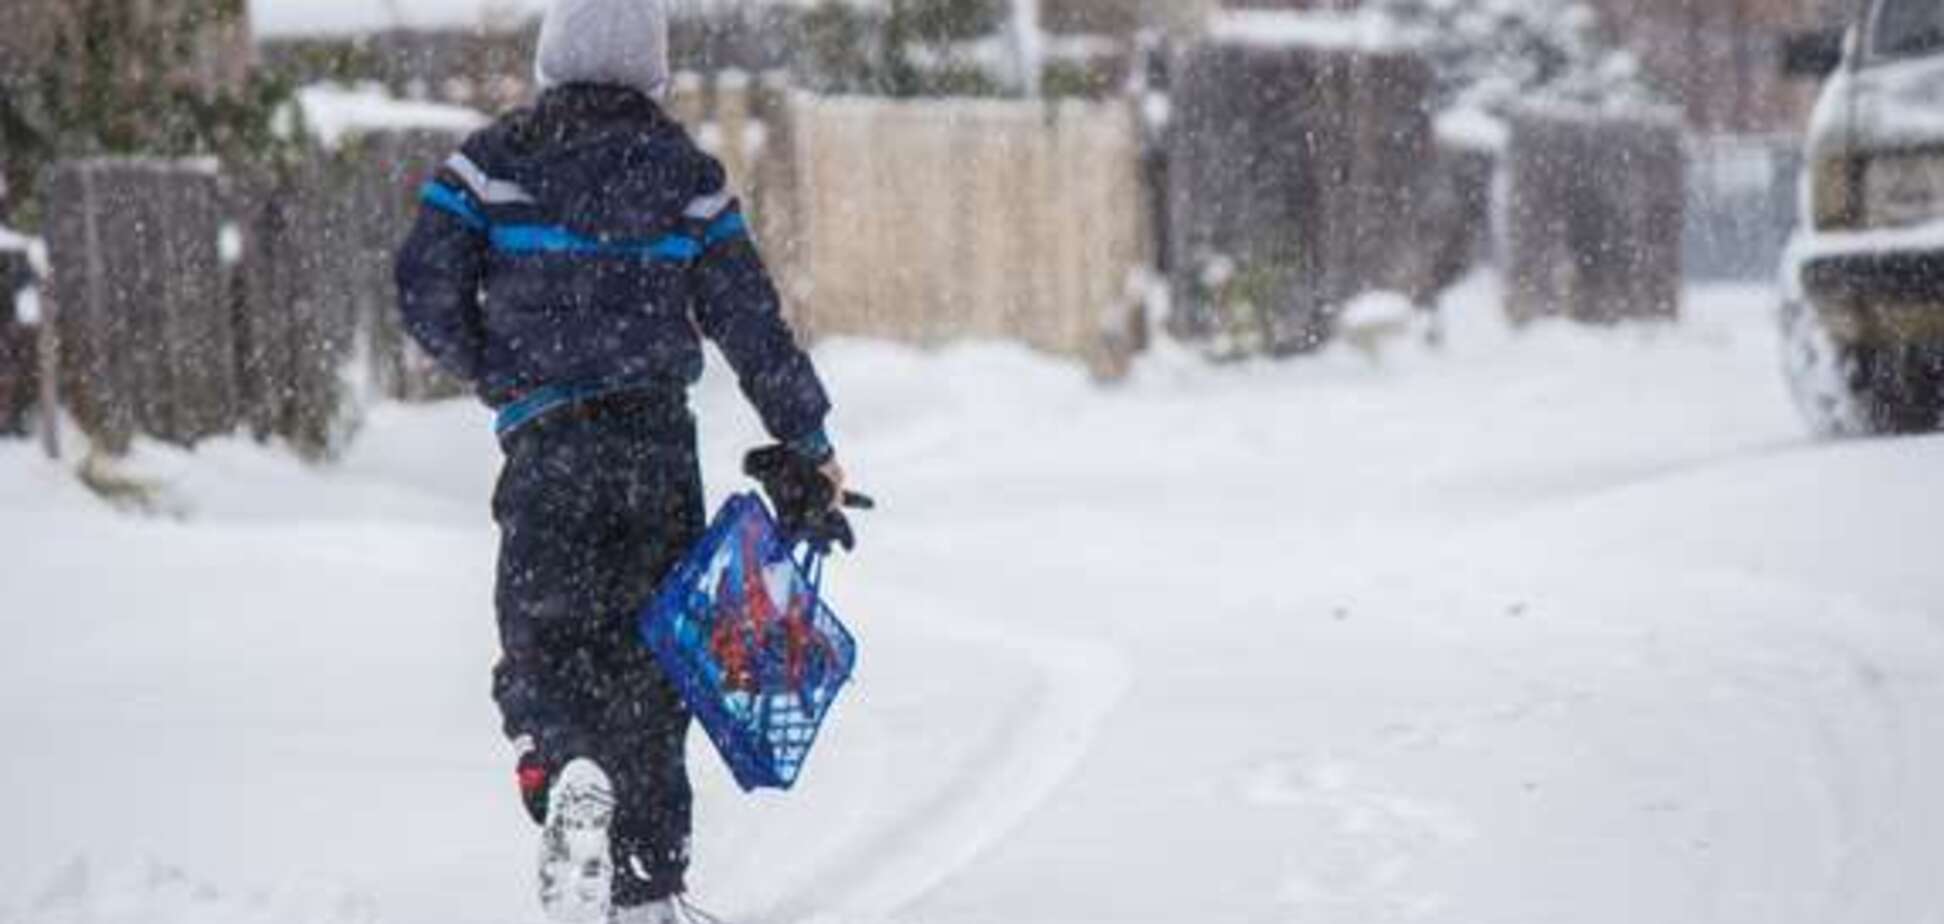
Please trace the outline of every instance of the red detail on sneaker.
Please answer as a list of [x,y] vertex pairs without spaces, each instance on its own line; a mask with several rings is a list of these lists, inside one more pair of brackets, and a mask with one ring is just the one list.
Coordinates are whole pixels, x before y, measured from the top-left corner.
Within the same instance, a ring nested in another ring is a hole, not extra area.
[[549,775],[545,767],[537,764],[524,764],[518,768],[519,785],[523,792],[532,793],[542,791],[547,787]]

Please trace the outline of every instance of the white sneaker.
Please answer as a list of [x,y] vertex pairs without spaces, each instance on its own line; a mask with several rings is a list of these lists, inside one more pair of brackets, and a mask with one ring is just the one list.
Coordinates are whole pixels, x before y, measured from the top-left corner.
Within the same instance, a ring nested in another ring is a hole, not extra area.
[[609,924],[723,924],[723,922],[690,904],[680,896],[678,896],[635,907],[615,910],[609,920]]
[[673,900],[663,900],[629,908],[615,909],[610,919],[610,924],[681,924],[677,909]]
[[566,765],[557,776],[549,792],[547,817],[542,832],[539,860],[540,901],[547,917],[558,924],[603,924],[608,918],[614,874],[610,848],[609,828],[614,814],[615,799],[609,778],[594,762],[579,758]]

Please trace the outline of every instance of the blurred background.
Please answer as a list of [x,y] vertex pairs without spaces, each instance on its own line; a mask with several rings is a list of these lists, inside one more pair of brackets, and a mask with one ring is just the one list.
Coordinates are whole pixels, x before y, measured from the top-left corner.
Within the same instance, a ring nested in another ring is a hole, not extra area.
[[[860,335],[927,344],[998,337],[1071,358],[1112,382],[1160,331],[1221,359],[1305,354],[1341,335],[1346,309],[1371,292],[1393,293],[1429,315],[1445,289],[1483,265],[1509,279],[1503,307],[1516,322],[1553,314],[1591,321],[1678,316],[1686,281],[1772,279],[1793,222],[1804,131],[1817,82],[1783,73],[1791,37],[1846,22],[1835,0],[1369,0],[1365,3],[1118,0],[893,0],[879,3],[692,0],[677,4],[675,112],[732,168],[805,336]],[[416,184],[465,133],[530,98],[539,1],[12,0],[0,14],[0,218],[0,261],[17,308],[0,316],[0,432],[29,433],[38,408],[66,407],[96,445],[119,451],[137,432],[184,444],[244,426],[320,457],[331,454],[368,398],[440,398],[454,391],[401,337],[393,319],[388,257],[413,215]]]

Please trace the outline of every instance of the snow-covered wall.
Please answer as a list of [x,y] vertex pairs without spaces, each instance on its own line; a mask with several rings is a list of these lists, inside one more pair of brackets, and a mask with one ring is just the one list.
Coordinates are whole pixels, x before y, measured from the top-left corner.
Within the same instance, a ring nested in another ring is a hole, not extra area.
[[308,129],[321,144],[333,149],[349,136],[368,132],[425,129],[462,134],[483,127],[488,121],[487,116],[473,109],[442,104],[397,100],[377,87],[346,88],[328,85],[317,85],[298,90],[297,101]]

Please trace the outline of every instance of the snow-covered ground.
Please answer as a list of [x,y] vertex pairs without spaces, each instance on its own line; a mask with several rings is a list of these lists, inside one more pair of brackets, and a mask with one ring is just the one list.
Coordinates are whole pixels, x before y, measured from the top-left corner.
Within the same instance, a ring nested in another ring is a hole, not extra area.
[[[864,553],[833,567],[834,593],[863,641],[861,674],[795,796],[743,798],[695,736],[700,787],[697,898],[738,922],[1750,922],[1944,922],[1944,602],[1944,439],[1815,445],[1802,438],[1777,377],[1767,292],[1702,290],[1679,328],[1505,332],[1490,317],[1490,283],[1468,289],[1441,354],[1400,342],[1374,360],[1349,348],[1312,362],[1212,368],[1178,355],[1150,357],[1127,387],[1099,390],[1075,370],[1005,347],[967,347],[936,354],[841,342],[818,353],[841,405],[837,431],[857,480],[885,503],[863,526]],[[480,410],[450,407],[380,409],[345,465],[320,474],[241,444],[145,457],[185,519],[111,515],[25,445],[0,448],[0,923],[9,924],[483,924],[532,921],[530,841],[487,693],[493,536],[484,511],[497,460]],[[717,492],[756,429],[719,371],[697,396]]]

